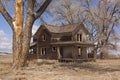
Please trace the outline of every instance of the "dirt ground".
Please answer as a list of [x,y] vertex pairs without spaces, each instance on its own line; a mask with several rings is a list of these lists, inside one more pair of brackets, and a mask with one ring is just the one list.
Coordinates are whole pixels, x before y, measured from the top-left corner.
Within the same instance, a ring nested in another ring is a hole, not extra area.
[[12,56],[8,55],[4,56],[0,56],[0,80],[120,80],[120,59],[112,60],[98,60],[95,62],[91,62],[75,63],[59,63],[58,61],[52,60],[39,60],[30,62],[29,66],[24,68],[22,71],[12,71],[8,73],[8,71],[10,71],[12,64]]

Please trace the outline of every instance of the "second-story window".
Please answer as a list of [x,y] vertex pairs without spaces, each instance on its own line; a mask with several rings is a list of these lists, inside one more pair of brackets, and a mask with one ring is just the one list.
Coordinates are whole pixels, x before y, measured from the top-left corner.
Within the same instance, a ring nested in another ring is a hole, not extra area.
[[82,34],[80,34],[80,41],[82,41]]
[[82,34],[77,34],[77,41],[82,41]]
[[45,41],[46,40],[46,36],[44,35],[42,35],[42,41]]

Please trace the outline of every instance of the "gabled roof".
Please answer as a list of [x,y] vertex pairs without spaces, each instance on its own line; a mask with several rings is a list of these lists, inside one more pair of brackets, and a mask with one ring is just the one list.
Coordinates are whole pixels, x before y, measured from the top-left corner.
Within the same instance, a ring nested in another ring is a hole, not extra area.
[[73,24],[69,25],[66,25],[57,27],[49,25],[45,25],[45,26],[50,32],[55,33],[62,33],[71,32],[76,29],[77,26],[78,28],[78,24]]
[[74,31],[76,29],[78,28],[76,27],[79,27],[84,30],[87,34],[89,33],[87,29],[85,28],[83,24],[79,24],[75,23],[77,24],[71,24],[60,26],[56,26],[44,24],[42,24],[35,34],[34,36],[37,35],[37,34],[40,30],[42,28],[46,29],[51,33],[56,33],[60,34],[65,33],[70,33]]

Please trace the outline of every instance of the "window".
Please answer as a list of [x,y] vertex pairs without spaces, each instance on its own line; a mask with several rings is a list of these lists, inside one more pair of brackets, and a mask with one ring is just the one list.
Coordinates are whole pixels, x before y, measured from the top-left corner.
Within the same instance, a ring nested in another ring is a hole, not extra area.
[[82,41],[82,34],[80,34],[80,41]]
[[78,55],[81,56],[82,54],[82,50],[79,46],[78,48]]
[[36,42],[38,40],[35,38],[33,38],[33,42]]
[[41,48],[41,55],[46,55],[46,48]]
[[42,41],[45,41],[46,39],[45,35],[42,35]]
[[77,41],[79,41],[79,34],[77,34]]
[[56,47],[52,47],[52,51],[55,52],[56,52]]
[[87,48],[87,53],[91,53],[91,48]]
[[77,34],[77,41],[82,41],[82,34]]

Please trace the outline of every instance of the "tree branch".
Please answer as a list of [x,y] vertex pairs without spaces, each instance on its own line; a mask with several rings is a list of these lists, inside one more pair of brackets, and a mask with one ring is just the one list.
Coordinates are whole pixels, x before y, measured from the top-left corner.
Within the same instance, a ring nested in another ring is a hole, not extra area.
[[0,1],[0,12],[5,19],[8,23],[12,29],[13,30],[14,30],[14,26],[12,22],[13,22],[13,19],[4,7],[1,0]]
[[36,20],[39,16],[43,15],[42,14],[46,9],[51,2],[53,0],[46,0],[42,5],[36,12],[35,16]]

